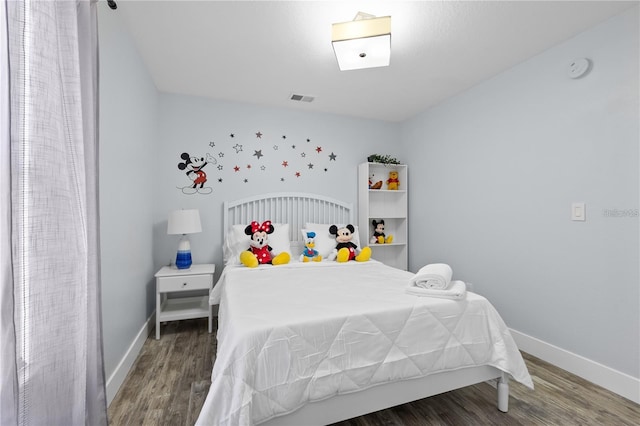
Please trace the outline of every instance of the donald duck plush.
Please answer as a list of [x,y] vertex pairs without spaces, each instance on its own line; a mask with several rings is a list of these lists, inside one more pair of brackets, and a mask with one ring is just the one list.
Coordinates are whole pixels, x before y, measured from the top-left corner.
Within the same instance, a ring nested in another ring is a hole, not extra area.
[[318,262],[322,260],[322,257],[316,249],[315,251],[315,241],[316,233],[312,231],[307,231],[304,240],[305,249],[304,249],[300,259],[301,262],[305,262],[314,261]]

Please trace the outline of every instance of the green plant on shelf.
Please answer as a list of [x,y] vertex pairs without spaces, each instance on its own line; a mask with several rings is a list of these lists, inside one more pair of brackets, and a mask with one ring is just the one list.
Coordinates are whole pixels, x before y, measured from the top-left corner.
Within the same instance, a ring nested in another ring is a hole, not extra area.
[[368,162],[374,163],[389,164],[400,164],[400,163],[396,158],[389,156],[391,155],[385,155],[373,154],[367,157]]

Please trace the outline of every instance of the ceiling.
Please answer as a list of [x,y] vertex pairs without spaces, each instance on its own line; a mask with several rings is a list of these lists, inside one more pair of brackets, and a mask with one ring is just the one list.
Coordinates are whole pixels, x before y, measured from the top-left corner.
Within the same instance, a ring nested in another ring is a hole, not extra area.
[[[118,9],[112,13],[121,14],[159,91],[299,110],[330,113],[396,122],[410,118],[432,106],[493,76],[635,5],[636,1],[358,1],[151,1],[118,0]],[[392,16],[392,51],[390,67],[339,72],[331,44],[331,23],[351,21],[359,11],[379,16]],[[291,93],[315,97],[314,102],[297,102],[290,100]],[[573,58],[567,57],[567,67]]]

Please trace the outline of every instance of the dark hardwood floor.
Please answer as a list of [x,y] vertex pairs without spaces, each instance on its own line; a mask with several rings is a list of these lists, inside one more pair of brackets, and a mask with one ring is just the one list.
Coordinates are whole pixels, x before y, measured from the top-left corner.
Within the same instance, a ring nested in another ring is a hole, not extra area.
[[[530,355],[523,354],[535,386],[534,392],[514,381],[510,382],[509,413],[502,413],[496,409],[496,391],[487,382],[351,419],[337,424],[341,426],[416,425],[640,425],[640,406],[630,401]],[[108,410],[111,425],[193,425],[206,396],[216,350],[215,325],[213,334],[208,334],[206,319],[171,322],[162,326],[161,340],[155,340],[155,333],[150,334],[138,358]]]

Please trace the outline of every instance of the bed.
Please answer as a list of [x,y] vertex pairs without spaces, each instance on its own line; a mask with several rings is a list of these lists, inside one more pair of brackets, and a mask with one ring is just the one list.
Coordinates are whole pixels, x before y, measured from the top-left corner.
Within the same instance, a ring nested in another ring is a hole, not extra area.
[[[196,425],[243,425],[262,424],[319,425],[331,423],[493,379],[497,382],[497,407],[502,411],[508,411],[509,378],[534,388],[526,366],[504,322],[486,298],[470,292],[461,300],[413,296],[404,292],[412,273],[390,267],[372,259],[367,262],[299,262],[296,255],[303,249],[304,232],[310,229],[322,234],[325,225],[353,223],[353,205],[323,196],[295,193],[277,193],[224,203],[225,267],[210,297],[210,303],[219,305],[217,354],[212,373],[212,383]],[[285,265],[263,265],[248,269],[234,260],[237,250],[249,242],[239,235],[243,227],[252,221],[271,220],[281,232],[272,234],[274,251],[290,249],[292,261]]]

